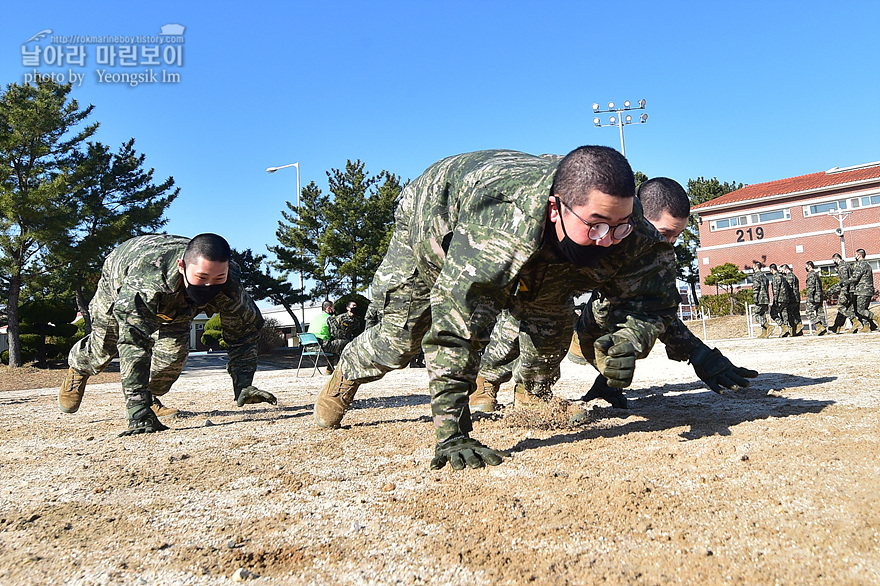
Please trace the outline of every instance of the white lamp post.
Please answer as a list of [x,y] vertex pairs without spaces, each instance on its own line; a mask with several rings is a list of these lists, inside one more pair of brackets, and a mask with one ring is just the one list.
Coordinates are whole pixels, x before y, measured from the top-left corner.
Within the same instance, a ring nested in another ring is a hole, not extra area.
[[[291,167],[296,167],[296,181],[297,185],[296,192],[296,203],[297,219],[299,219],[300,193],[300,171],[299,162],[276,167],[270,167],[265,170],[269,173],[274,173],[279,170]],[[304,282],[302,270],[299,270],[299,283],[301,291],[304,293]],[[302,318],[301,327],[304,328],[305,320],[305,313],[304,302],[301,302],[301,312]]]
[[638,121],[634,121],[631,115],[627,114],[623,117],[622,112],[634,110],[644,110],[646,106],[646,100],[642,99],[638,101],[638,106],[633,106],[629,100],[625,101],[622,107],[615,107],[614,102],[608,102],[608,110],[602,110],[597,102],[592,105],[593,113],[613,113],[614,115],[609,117],[609,123],[605,124],[601,123],[600,118],[596,117],[593,120],[595,127],[612,126],[616,126],[619,128],[622,154],[626,156],[625,150],[624,131],[623,126],[631,124],[637,124],[645,123],[649,117],[647,113],[641,114]]

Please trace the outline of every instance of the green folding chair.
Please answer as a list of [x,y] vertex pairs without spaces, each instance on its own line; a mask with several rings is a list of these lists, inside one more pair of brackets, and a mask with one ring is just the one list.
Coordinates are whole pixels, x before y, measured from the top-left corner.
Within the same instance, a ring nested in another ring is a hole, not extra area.
[[299,333],[298,336],[302,350],[297,369],[296,378],[300,377],[300,369],[304,356],[308,356],[313,357],[314,363],[312,372],[310,376],[314,376],[317,371],[319,359],[323,356],[329,365],[331,360],[328,358],[334,354],[324,352],[317,337],[311,333]]

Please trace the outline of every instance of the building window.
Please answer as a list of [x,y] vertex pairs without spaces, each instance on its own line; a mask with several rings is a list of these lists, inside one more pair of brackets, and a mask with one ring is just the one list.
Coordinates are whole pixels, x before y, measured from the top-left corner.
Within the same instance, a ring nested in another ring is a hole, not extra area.
[[742,226],[754,225],[758,224],[790,220],[790,209],[780,209],[756,213],[745,216],[740,216],[724,218],[710,221],[710,230],[713,231],[727,229]]
[[806,217],[825,214],[842,210],[860,208],[880,205],[880,194],[876,195],[863,196],[856,198],[843,199],[823,202],[815,204],[803,206],[804,216]]

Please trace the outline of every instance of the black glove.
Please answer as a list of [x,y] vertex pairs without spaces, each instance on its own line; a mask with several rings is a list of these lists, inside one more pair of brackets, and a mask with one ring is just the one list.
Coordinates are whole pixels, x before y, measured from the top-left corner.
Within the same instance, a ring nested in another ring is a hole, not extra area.
[[143,407],[134,413],[129,420],[129,429],[119,434],[119,437],[130,436],[139,434],[160,432],[170,429],[161,423],[153,411],[148,407]]
[[618,334],[607,334],[595,340],[594,345],[598,371],[608,379],[608,387],[624,388],[631,385],[634,373],[636,357],[636,349],[630,341]]
[[261,390],[256,387],[251,385],[241,390],[237,395],[236,401],[238,406],[241,407],[247,404],[251,404],[267,402],[274,405],[277,404],[277,400],[274,395],[266,391]]
[[486,464],[494,466],[500,464],[504,458],[511,455],[507,452],[499,451],[485,446],[475,439],[464,436],[455,436],[437,444],[434,457],[431,462],[430,468],[434,470],[443,468],[448,461],[454,470],[462,470],[466,465],[471,468],[480,468]]
[[716,348],[710,348],[704,344],[695,350],[690,359],[697,376],[709,386],[716,393],[723,394],[726,389],[737,390],[741,387],[748,387],[751,383],[746,379],[758,377],[759,372],[735,366]]

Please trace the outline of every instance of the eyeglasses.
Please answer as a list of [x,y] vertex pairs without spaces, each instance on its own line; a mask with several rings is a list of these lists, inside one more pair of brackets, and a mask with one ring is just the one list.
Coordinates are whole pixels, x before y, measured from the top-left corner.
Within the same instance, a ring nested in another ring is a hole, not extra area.
[[[599,241],[605,238],[610,232],[612,239],[621,240],[625,238],[631,234],[634,228],[633,222],[631,218],[624,223],[612,226],[605,222],[595,223],[590,223],[582,218],[567,204],[561,201],[559,197],[555,195],[557,210],[561,217],[562,211],[560,204],[568,210],[585,225],[589,228],[587,236],[590,240]],[[562,226],[564,234],[565,232],[565,226],[563,221]]]

